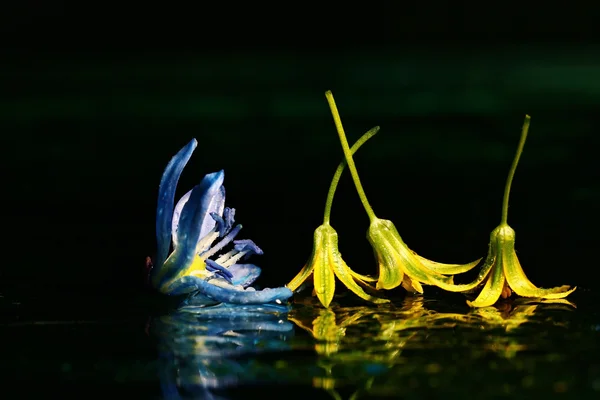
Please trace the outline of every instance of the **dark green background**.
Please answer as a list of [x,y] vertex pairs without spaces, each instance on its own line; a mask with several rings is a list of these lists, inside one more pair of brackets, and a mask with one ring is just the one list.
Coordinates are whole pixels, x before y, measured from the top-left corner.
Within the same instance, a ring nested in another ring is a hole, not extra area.
[[[4,260],[0,268],[0,280],[5,287],[27,290],[135,290],[143,288],[143,258],[155,252],[154,213],[160,175],[169,158],[194,136],[200,143],[180,182],[180,196],[208,173],[225,168],[228,205],[236,208],[243,238],[252,238],[266,253],[252,260],[263,267],[262,285],[284,285],[310,256],[313,230],[320,224],[328,185],[342,154],[323,92],[330,88],[335,96],[351,143],[376,124],[383,130],[357,154],[356,160],[369,198],[378,216],[393,220],[407,244],[422,255],[443,262],[467,262],[485,255],[490,231],[498,224],[505,178],[515,151],[524,114],[532,115],[531,131],[513,186],[509,222],[517,232],[517,249],[526,272],[537,285],[592,285],[589,276],[596,273],[597,209],[600,193],[597,175],[597,133],[600,126],[600,47],[594,43],[594,11],[546,7],[542,10],[522,5],[485,11],[462,5],[417,5],[345,10],[349,14],[335,16],[330,9],[293,6],[265,13],[257,9],[199,10],[139,8],[131,10],[22,3],[9,6],[3,27],[7,45],[0,68],[0,127],[4,144]],[[340,248],[348,264],[358,271],[375,273],[371,251],[365,237],[368,221],[347,174],[343,177],[331,220],[340,235]]]

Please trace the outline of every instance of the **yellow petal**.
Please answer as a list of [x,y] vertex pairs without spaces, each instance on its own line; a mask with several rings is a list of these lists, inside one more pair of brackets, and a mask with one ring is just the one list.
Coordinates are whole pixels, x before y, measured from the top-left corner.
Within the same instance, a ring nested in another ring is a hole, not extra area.
[[481,268],[476,279],[469,283],[463,284],[453,284],[453,282],[433,281],[435,285],[445,290],[453,292],[467,292],[471,291],[481,284],[485,280],[493,266],[495,261],[495,253],[494,249],[490,245],[490,250],[487,257],[485,262]]
[[314,289],[318,298],[324,307],[328,307],[332,300],[335,292],[335,277],[331,265],[334,261],[331,253],[326,251],[325,254],[317,254],[313,261],[314,269],[313,273],[314,283]]
[[396,262],[413,281],[415,280],[421,283],[429,284],[439,286],[438,284],[445,284],[452,287],[452,277],[445,276],[426,268],[407,246],[403,243],[397,242],[394,247],[397,250],[395,254]]
[[414,293],[418,293],[423,294],[424,291],[421,284],[418,281],[410,279],[408,276],[405,276],[403,281],[402,283],[402,287],[408,291]]
[[370,283],[375,282],[379,279],[377,278],[357,273],[350,268],[348,266],[348,271],[353,278],[360,284],[373,290],[377,290],[376,288],[369,284]]
[[504,250],[503,265],[504,272],[509,285],[515,292],[517,295],[525,297],[532,297],[550,299],[558,299],[563,298],[575,291],[576,287],[570,289],[569,285],[546,289],[536,287],[526,276],[521,266],[513,246],[507,246],[508,248]]
[[351,269],[349,269],[350,274],[356,279],[365,282],[375,282],[379,279],[374,277],[358,274],[360,273],[357,273]]
[[474,268],[482,259],[482,258],[472,262],[465,264],[446,264],[433,261],[425,258],[419,255],[411,249],[413,253],[421,262],[425,267],[435,272],[442,274],[457,274],[466,272]]
[[288,288],[293,291],[300,287],[305,280],[313,273],[314,268],[312,262],[309,261],[301,270],[286,286]]
[[374,303],[386,303],[390,300],[380,298],[367,294],[354,280],[351,273],[351,270],[346,264],[339,254],[334,255],[334,261],[332,265],[335,274],[338,278],[344,285],[358,296],[365,300],[370,301]]
[[[402,240],[397,230],[392,222],[388,220],[378,220],[371,223],[370,231],[368,237],[372,236],[376,245],[373,246],[377,254],[384,257],[383,261],[391,264],[391,267],[385,268],[380,272],[380,276],[377,287],[380,288],[379,282],[382,282],[382,273],[387,270],[394,271],[402,271],[408,275],[412,280],[416,280],[422,283],[437,285],[436,281],[451,284],[452,278],[443,275],[427,268]],[[402,283],[402,278],[396,282],[395,288]]]
[[404,272],[399,263],[399,261],[392,251],[386,247],[381,247],[376,249],[375,253],[378,259],[379,271],[379,276],[376,285],[376,289],[383,289],[390,290],[396,288],[402,283],[404,276]]
[[473,302],[467,300],[467,304],[472,307],[486,307],[495,304],[499,299],[505,284],[505,278],[502,266],[498,262],[502,263],[502,260],[498,260],[493,265],[491,274],[482,290],[478,296]]

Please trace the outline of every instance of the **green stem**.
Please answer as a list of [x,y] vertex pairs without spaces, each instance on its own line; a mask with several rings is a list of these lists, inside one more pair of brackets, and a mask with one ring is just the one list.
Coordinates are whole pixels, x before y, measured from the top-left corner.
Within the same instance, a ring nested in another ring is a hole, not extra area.
[[521,135],[516,154],[510,169],[509,172],[505,187],[503,202],[501,224],[507,224],[507,220],[509,197],[511,187],[514,176],[520,157],[522,153],[527,136],[529,128],[530,122],[530,116],[526,114],[524,123],[523,123]]
[[329,104],[339,137],[344,153],[346,161],[349,167],[357,191],[364,208],[372,222],[376,217],[369,203],[365,194],[353,160],[352,154],[347,141],[341,121],[340,116],[331,91],[327,91],[325,95]]
[[[323,223],[329,225],[330,219],[331,210],[334,197],[340,178],[346,165],[345,158],[338,166],[335,172],[331,182],[326,202]],[[377,134],[381,127],[377,126],[367,132],[356,141],[350,150],[353,155],[362,145],[376,134]]]

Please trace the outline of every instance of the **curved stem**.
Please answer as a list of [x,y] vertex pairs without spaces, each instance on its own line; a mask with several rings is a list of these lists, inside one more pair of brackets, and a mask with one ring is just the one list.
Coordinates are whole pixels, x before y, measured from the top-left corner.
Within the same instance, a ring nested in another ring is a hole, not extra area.
[[[345,158],[338,166],[335,172],[330,185],[326,202],[323,223],[328,225],[330,221],[330,217],[332,205],[335,193],[341,176],[346,164]],[[377,134],[381,127],[377,126],[367,132],[356,141],[350,150],[353,155],[362,145],[376,134]]]
[[357,191],[364,208],[371,221],[376,218],[376,217],[368,201],[358,175],[346,137],[344,131],[336,104],[331,91],[327,91],[325,95],[329,104],[340,141],[344,152],[345,158],[350,170]]
[[516,154],[513,160],[508,176],[505,187],[502,210],[502,215],[501,224],[507,224],[508,204],[510,191],[515,172],[521,155],[524,147],[528,132],[530,123],[530,116],[526,114],[524,123],[523,123],[521,135]]

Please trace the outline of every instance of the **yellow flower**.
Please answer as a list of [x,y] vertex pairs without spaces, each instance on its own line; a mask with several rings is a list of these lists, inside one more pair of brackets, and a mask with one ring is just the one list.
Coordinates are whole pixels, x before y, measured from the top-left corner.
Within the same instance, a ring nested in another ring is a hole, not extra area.
[[394,225],[391,221],[373,217],[368,230],[367,237],[374,250],[379,267],[379,278],[376,285],[376,289],[393,289],[401,284],[407,291],[423,293],[422,284],[435,285],[449,291],[464,291],[472,288],[477,285],[454,285],[452,275],[468,271],[475,267],[481,259],[463,265],[459,264],[446,264],[435,262],[420,256],[405,244]]
[[349,268],[342,258],[338,248],[338,233],[328,224],[323,224],[316,229],[314,233],[314,244],[313,253],[309,261],[296,277],[292,281],[285,286],[294,292],[312,273],[314,282],[314,289],[318,298],[324,307],[329,307],[335,292],[335,276],[350,290],[363,299],[376,303],[388,302],[388,300],[375,297],[368,294],[357,284],[357,281],[364,284],[375,279],[370,277],[358,274]]
[[351,150],[348,145],[337,107],[330,90],[326,94],[346,160],[348,165],[359,196],[370,221],[367,237],[373,248],[379,267],[379,275],[376,286],[377,289],[393,289],[401,285],[409,291],[423,293],[422,284],[435,285],[450,291],[461,291],[472,289],[477,284],[463,285],[453,285],[453,279],[451,275],[466,272],[475,267],[481,259],[465,264],[445,264],[432,261],[418,255],[405,244],[394,225],[391,221],[377,218],[366,197],[354,163]]
[[526,115],[518,148],[506,182],[503,203],[502,217],[500,225],[491,232],[488,255],[477,280],[487,279],[485,285],[475,301],[466,301],[471,307],[483,307],[492,305],[497,302],[500,297],[508,297],[513,290],[518,296],[548,299],[558,299],[566,297],[576,289],[567,285],[548,289],[539,288],[529,281],[522,268],[515,251],[515,231],[507,224],[508,202],[510,190],[515,171],[526,140],[530,122],[530,117]]
[[[331,183],[326,204],[323,224],[314,231],[314,243],[312,255],[307,263],[297,275],[285,286],[293,291],[297,290],[309,276],[313,276],[315,293],[324,307],[329,307],[335,292],[335,276],[339,279],[347,288],[363,299],[376,303],[388,302],[389,301],[367,294],[357,283],[367,285],[367,282],[375,282],[375,278],[362,275],[351,270],[342,258],[338,248],[338,234],[330,224],[330,213],[335,192],[345,165],[343,161],[337,168]],[[379,127],[375,127],[363,135],[353,146],[351,151],[354,152],[379,131]]]

